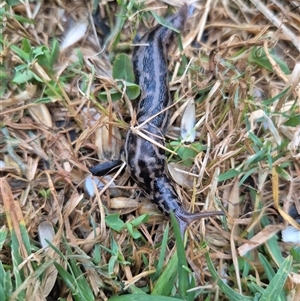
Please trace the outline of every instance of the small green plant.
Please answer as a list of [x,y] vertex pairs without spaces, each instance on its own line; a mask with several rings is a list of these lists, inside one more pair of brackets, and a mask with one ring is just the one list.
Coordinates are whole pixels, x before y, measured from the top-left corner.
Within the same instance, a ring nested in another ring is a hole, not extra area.
[[190,144],[185,145],[181,140],[175,140],[177,141],[172,141],[168,144],[168,148],[176,152],[178,156],[175,157],[171,156],[172,160],[176,161],[180,160],[183,164],[187,166],[191,166],[194,162],[194,158],[201,152],[206,150],[206,146],[205,146],[199,142],[195,142]]
[[15,74],[12,81],[16,84],[22,84],[27,83],[33,80],[33,79],[39,82],[50,81],[50,77],[53,70],[53,66],[57,59],[59,54],[59,45],[57,40],[53,40],[52,44],[53,45],[49,48],[43,45],[37,47],[33,47],[28,39],[23,38],[20,48],[14,44],[10,45],[11,50],[23,61],[19,65],[15,67]]
[[[153,300],[167,301],[182,300],[193,301],[197,293],[193,291],[189,292],[187,291],[195,286],[195,280],[191,271],[189,270],[185,254],[185,250],[179,227],[174,214],[171,214],[171,219],[176,241],[176,250],[164,268],[162,265],[164,260],[167,241],[169,232],[167,226],[163,239],[161,247],[162,252],[160,255],[159,261],[156,267],[156,273],[150,276],[151,279],[154,285],[150,295],[135,289],[131,286],[131,290],[135,292],[134,294],[115,297],[108,299],[111,301],[124,301]],[[174,288],[174,283],[178,284],[178,293]]]
[[141,224],[147,221],[148,219],[148,215],[144,214],[132,220],[125,223],[120,219],[119,214],[111,214],[105,217],[105,219],[107,226],[116,231],[119,232],[125,229],[127,229],[132,238],[136,239],[141,238],[141,234],[140,233],[136,228]]
[[[62,265],[56,261],[53,263],[57,270],[64,283],[68,286],[74,298],[74,300],[79,301],[84,300],[91,301],[95,300],[93,292],[85,276],[84,277],[84,272],[81,268],[79,264],[80,260],[77,261],[74,252],[71,248],[68,243],[64,244],[66,248],[66,254],[64,255],[60,250],[50,243],[49,244],[60,257],[63,261],[65,265]],[[76,257],[80,258],[85,256],[81,255]],[[67,268],[64,268],[66,264]]]
[[[119,89],[113,88],[109,90],[110,96],[113,101],[121,100],[122,95],[125,91],[129,99],[132,100],[136,99],[140,95],[140,90],[139,86],[134,83],[135,81],[133,70],[131,62],[129,58],[126,54],[121,54],[116,57],[113,66],[113,77],[118,83],[117,88]],[[107,101],[108,97],[107,98],[107,93],[107,91],[100,92],[98,96],[101,101]]]

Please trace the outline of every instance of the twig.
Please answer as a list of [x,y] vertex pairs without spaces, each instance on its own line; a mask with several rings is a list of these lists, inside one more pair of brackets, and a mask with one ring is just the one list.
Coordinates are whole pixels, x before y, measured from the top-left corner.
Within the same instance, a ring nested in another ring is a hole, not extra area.
[[265,15],[265,17],[269,19],[269,21],[273,23],[276,27],[281,29],[282,33],[291,40],[291,41],[300,53],[300,36],[295,35],[284,23],[268,9],[268,7],[263,4],[262,1],[258,0],[251,0],[251,1],[257,8],[261,13]]

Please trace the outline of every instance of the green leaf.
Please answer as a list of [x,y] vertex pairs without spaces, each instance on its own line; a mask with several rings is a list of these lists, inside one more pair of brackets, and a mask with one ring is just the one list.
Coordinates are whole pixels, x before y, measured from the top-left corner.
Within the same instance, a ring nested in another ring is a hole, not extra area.
[[300,115],[295,115],[297,116],[294,116],[288,119],[284,124],[285,126],[296,127],[300,124]]
[[260,262],[261,262],[265,272],[269,281],[271,281],[275,275],[275,273],[272,267],[268,261],[263,255],[263,254],[260,253],[258,254],[259,258]]
[[22,241],[26,249],[26,251],[29,257],[31,254],[31,247],[30,238],[25,225],[24,221],[20,222],[19,221],[19,225]]
[[30,54],[32,49],[32,47],[29,40],[25,38],[22,40],[22,48],[25,53]]
[[225,181],[229,179],[233,178],[241,173],[235,169],[231,169],[223,173],[218,176],[218,181],[220,182]]
[[172,25],[168,20],[162,17],[161,17],[154,12],[155,11],[150,11],[153,16],[157,22],[163,26],[173,30],[174,31],[178,33],[180,33],[180,31],[174,27]]
[[28,53],[25,51],[24,51],[13,44],[11,45],[10,46],[11,50],[12,50],[21,58],[27,63],[31,62],[30,61],[30,53]]
[[249,278],[251,282],[248,282],[247,285],[251,291],[253,295],[258,295],[258,299],[255,300],[259,300],[261,296],[264,292],[264,290],[260,285],[256,283],[256,279],[251,275],[250,274]]
[[59,273],[61,277],[64,281],[71,291],[75,301],[83,301],[81,300],[90,301],[94,301],[94,296],[92,290],[89,285],[86,279],[82,270],[81,269],[81,265],[79,265],[77,259],[76,261],[76,256],[73,255],[74,253],[69,244],[64,240],[64,245],[68,256],[65,256],[53,245],[49,242],[49,244],[64,260],[67,263],[68,271],[55,261],[54,264]]
[[52,102],[52,99],[48,97],[42,97],[44,98],[40,98],[34,101],[35,104],[48,104]]
[[40,81],[38,82],[44,83],[44,82],[38,75],[33,72],[32,73],[32,74],[35,80]]
[[71,274],[66,271],[64,267],[63,267],[59,264],[57,262],[53,262],[54,265],[58,271],[61,277],[64,281],[64,282],[69,288],[72,292],[74,294],[76,293],[76,289],[74,284],[74,280]]
[[[122,95],[120,92],[113,88],[114,89],[109,90],[110,96],[112,100],[113,101],[117,101],[121,99]],[[105,91],[103,91],[98,94],[98,98],[103,102],[107,102],[108,101],[107,92]]]
[[181,299],[170,297],[155,295],[137,294],[133,294],[131,295],[125,295],[113,297],[108,300],[109,301],[181,301],[181,300],[183,301],[183,299]]
[[170,295],[174,287],[174,283],[177,276],[178,264],[178,259],[177,252],[175,252],[168,262],[160,276],[156,282],[151,293],[153,295],[166,295],[166,296]]
[[185,250],[183,241],[178,223],[173,212],[172,211],[170,216],[175,236],[178,260],[178,270],[179,290],[180,296],[184,299],[193,300],[195,295],[195,292],[190,293],[186,292],[191,288],[190,277],[190,273],[188,269],[187,270],[188,265],[187,263]]
[[162,271],[166,253],[168,240],[169,236],[169,224],[167,224],[166,228],[163,234],[163,237],[162,242],[160,248],[160,253],[158,262],[156,266],[156,271],[152,278],[152,281],[154,281],[158,278]]
[[[239,266],[242,270],[242,277],[244,278],[248,277],[250,271],[252,267],[250,264],[251,260],[251,254],[252,253],[248,252],[242,257],[240,257],[238,258]],[[249,234],[248,232],[248,236],[249,238]]]
[[8,68],[3,67],[5,66],[0,66],[0,80],[2,84],[3,82],[1,81],[6,80],[8,81],[9,77],[9,73],[7,69]]
[[147,222],[149,218],[148,214],[145,214],[141,215],[131,221],[130,220],[130,224],[131,224],[135,227],[137,227],[143,223]]
[[292,263],[292,257],[288,256],[284,261],[280,267],[276,274],[270,282],[269,284],[262,295],[260,299],[260,301],[270,301],[277,300],[278,296],[282,293],[283,289],[283,287],[286,281],[290,271]]
[[132,239],[137,239],[142,235],[135,229],[134,229],[133,225],[130,223],[125,223],[126,229],[127,227],[129,234],[134,238]]
[[[14,283],[15,287],[20,287],[25,279],[24,273],[24,269],[20,269],[19,267],[20,265],[23,261],[23,259],[20,253],[20,246],[19,241],[14,229],[13,228],[10,232],[11,238],[11,252],[13,268],[12,267],[12,272],[14,276]],[[25,298],[25,292],[23,289],[18,295],[20,299]]]
[[11,296],[13,291],[12,284],[12,279],[10,273],[10,271],[5,271],[1,261],[0,262],[0,300],[6,301],[10,299]]
[[249,156],[247,160],[246,160],[244,164],[246,165],[255,164],[261,161],[265,160],[266,156],[266,149],[263,148],[253,155]]
[[113,30],[106,40],[105,44],[103,46],[104,50],[108,44],[112,42],[112,45],[110,49],[113,51],[119,43],[120,38],[121,34],[127,15],[126,7],[125,5],[126,1],[122,0],[120,0],[118,4],[119,4],[120,8],[119,12],[116,15],[116,22]]
[[268,107],[272,104],[280,99],[287,94],[287,93],[289,89],[290,88],[287,88],[281,92],[270,99],[263,101],[262,102],[263,105]]
[[239,186],[240,188],[243,184],[245,180],[246,181],[249,176],[258,170],[258,168],[256,167],[251,168],[253,169],[248,170],[245,174],[241,179],[239,182]]
[[[123,91],[124,85],[125,83],[126,87],[126,93],[129,99],[131,100],[135,99],[139,96],[140,92],[140,89],[138,85],[131,83],[127,82],[123,82],[119,85],[118,86],[121,91]],[[113,88],[109,90],[110,96],[112,100],[113,101],[117,101],[121,99],[123,94],[114,88]],[[98,94],[99,99],[104,102],[107,102],[108,100],[107,92],[105,91],[103,91]]]
[[193,162],[193,160],[198,153],[193,149],[189,147],[188,147],[183,146],[178,148],[177,153],[183,161],[183,163],[187,165],[191,165]]
[[1,226],[0,233],[0,250],[1,250],[5,242],[8,232],[8,231],[5,227],[4,225],[2,228]]
[[259,138],[250,131],[248,133],[249,140],[250,138],[254,143],[255,145],[259,147],[263,147],[263,144]]
[[60,250],[61,249],[59,249],[50,242],[51,241],[46,240],[46,241],[51,248],[62,258],[66,261],[67,261],[66,257],[64,255]]
[[54,64],[56,62],[59,56],[60,51],[59,42],[55,39],[54,39],[51,46],[51,57],[50,64],[52,68]]
[[[266,274],[269,281],[269,282],[272,281],[272,280],[276,274],[268,260],[262,255],[264,254],[258,253],[260,261],[261,262],[264,268],[264,270]],[[280,293],[280,298],[276,300],[286,300],[285,295],[283,289]],[[263,295],[264,291],[264,289],[262,293]]]
[[287,181],[291,181],[292,179],[290,173],[289,173],[280,166],[276,166],[275,169],[280,178],[285,180]]
[[228,300],[233,301],[253,301],[253,298],[251,297],[245,296],[240,294],[227,285],[220,277],[215,269],[213,264],[211,260],[208,252],[206,252],[205,255],[208,267],[209,270],[213,278],[217,283],[223,293],[227,296]]
[[290,249],[290,253],[293,258],[296,261],[294,262],[300,263],[300,246],[294,245],[296,246],[294,246]]
[[38,77],[30,70],[26,70],[17,72],[16,73],[12,81],[17,84],[21,84],[29,82],[34,78],[39,78],[39,81],[43,81]]
[[40,56],[44,56],[46,54],[44,53],[50,50],[44,45],[40,45],[42,46],[35,47],[33,50],[32,55],[33,53],[33,58],[36,59]]
[[117,257],[116,255],[112,255],[109,260],[108,267],[108,273],[109,275],[113,275],[114,273],[114,268],[118,258]]
[[131,285],[128,289],[131,293],[132,294],[136,294],[134,295],[138,294],[141,294],[147,296],[148,296],[142,289],[135,286],[136,285]]
[[[283,263],[284,259],[277,239],[275,236],[273,236],[265,242],[265,246],[269,253],[275,263],[279,266]],[[264,215],[265,216],[262,216],[260,221],[263,228],[264,228],[271,223],[268,217]],[[259,210],[263,207],[262,204],[261,200],[257,200],[258,205],[257,209],[259,209]],[[257,194],[256,197],[259,197]]]
[[131,61],[127,55],[125,54],[119,54],[116,58],[113,64],[113,78],[116,79],[122,79],[126,81],[127,82],[132,82],[132,84],[135,80],[133,69],[131,62]]
[[117,213],[115,214],[111,214],[105,217],[105,221],[107,226],[116,231],[119,232],[125,227],[125,223],[119,218],[119,214]]
[[[27,18],[24,17],[16,14],[14,14],[13,17],[14,18],[19,22],[22,23],[35,24],[35,20],[34,20]],[[9,4],[10,2],[20,4],[20,1],[16,1],[18,0],[14,1],[8,1],[9,6],[15,6],[12,4],[13,5]],[[12,17],[9,13],[8,15],[11,17]]]
[[101,259],[101,248],[99,244],[97,244],[99,243],[95,244],[93,254],[94,254],[93,258],[93,262],[97,265],[99,265],[101,261],[102,257]]
[[[272,66],[263,48],[259,47],[254,47],[252,50],[250,55],[248,59],[250,63],[254,63],[261,67],[266,69],[272,72],[274,71]],[[279,66],[282,72],[283,72],[287,75],[290,75],[290,71],[287,64],[279,57],[276,55],[274,50],[273,49],[269,51],[270,55],[273,59]]]
[[140,92],[140,88],[139,86],[135,84],[130,82],[127,82],[125,83],[126,87],[126,93],[129,99],[132,100],[136,99],[139,96]]

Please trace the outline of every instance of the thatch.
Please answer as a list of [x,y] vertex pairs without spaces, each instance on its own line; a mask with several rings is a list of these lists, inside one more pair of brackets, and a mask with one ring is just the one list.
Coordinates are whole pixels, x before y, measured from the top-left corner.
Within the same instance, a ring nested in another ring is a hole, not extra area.
[[[1,185],[0,217],[3,232],[8,227],[11,234],[15,231],[19,245],[21,267],[29,278],[23,282],[27,297],[35,294],[37,301],[45,296],[72,298],[69,288],[57,275],[57,270],[51,266],[53,259],[67,269],[66,262],[58,250],[68,258],[76,255],[77,264],[81,266],[86,280],[98,300],[105,300],[111,296],[132,289],[131,285],[150,292],[154,285],[150,277],[154,272],[161,251],[158,247],[169,220],[144,198],[130,179],[123,165],[112,172],[109,177],[99,177],[103,184],[92,197],[87,195],[84,183],[90,167],[119,157],[134,109],[120,82],[113,78],[112,64],[119,53],[131,54],[135,36],[153,27],[157,22],[150,11],[162,16],[175,11],[182,1],[145,1],[143,5],[130,2],[122,6],[115,1],[62,1],[21,2],[16,4],[2,3],[1,76]],[[182,35],[183,52],[179,52],[176,44],[169,54],[170,88],[175,104],[172,109],[172,118],[167,137],[167,146],[176,152],[179,148],[196,149],[187,164],[180,155],[168,154],[170,161],[184,171],[182,183],[177,188],[185,207],[190,211],[222,209],[227,216],[198,221],[189,228],[186,257],[196,280],[196,286],[224,299],[224,293],[213,281],[200,245],[202,241],[206,242],[215,267],[227,283],[240,293],[250,295],[237,261],[248,260],[258,283],[262,267],[259,252],[270,258],[270,263],[275,269],[280,267],[277,250],[284,259],[295,244],[281,240],[280,231],[291,225],[299,230],[300,198],[300,1],[240,1],[195,1],[193,14],[189,19]],[[183,110],[191,97],[195,103],[197,128],[195,142],[188,144],[180,143],[180,128]],[[105,216],[118,212],[124,223],[148,212],[150,219],[138,226],[141,238],[133,239],[126,227],[117,232],[106,225]],[[1,263],[6,266],[15,266],[9,235],[0,252]],[[286,285],[290,296],[299,290],[300,280],[292,271]],[[55,247],[42,252],[38,234],[45,236],[44,228],[51,232],[49,238]],[[174,235],[170,229],[165,264],[175,252]],[[41,279],[34,272],[42,264],[51,265]],[[113,89],[120,92],[116,102],[108,92]],[[20,224],[30,240],[25,243]],[[269,246],[270,238],[276,246],[276,252]],[[108,93],[106,102],[99,98]],[[56,237],[52,238],[52,226]]]

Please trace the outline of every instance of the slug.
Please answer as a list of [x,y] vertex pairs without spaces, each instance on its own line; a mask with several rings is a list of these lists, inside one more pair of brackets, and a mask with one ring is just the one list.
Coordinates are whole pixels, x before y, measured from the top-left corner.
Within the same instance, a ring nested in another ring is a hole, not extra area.
[[[166,163],[165,150],[157,145],[165,146],[164,135],[167,129],[169,121],[169,110],[165,110],[171,105],[171,100],[168,82],[168,65],[167,54],[169,46],[173,43],[177,35],[176,32],[164,26],[158,25],[151,30],[139,40],[139,46],[135,46],[132,59],[136,83],[140,86],[141,92],[136,111],[136,117],[134,123],[128,131],[126,138],[124,150],[127,169],[134,181],[145,195],[148,198],[155,204],[162,213],[168,216],[172,210],[179,224],[181,235],[183,236],[188,225],[194,221],[201,218],[218,215],[224,215],[221,211],[190,213],[184,210],[171,180],[165,169]],[[188,7],[185,3],[177,14],[167,18],[167,22],[174,28],[179,31],[183,29],[188,13]],[[147,140],[137,133],[136,126],[138,126],[138,130],[148,138]]]

